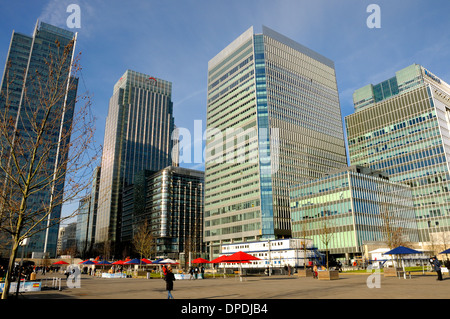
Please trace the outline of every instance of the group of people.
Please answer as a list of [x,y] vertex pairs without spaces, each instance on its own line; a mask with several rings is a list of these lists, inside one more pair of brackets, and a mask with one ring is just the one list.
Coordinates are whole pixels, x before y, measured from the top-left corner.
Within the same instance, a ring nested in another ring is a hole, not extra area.
[[195,279],[199,278],[199,273],[202,279],[204,279],[205,268],[202,265],[200,268],[196,267],[192,267],[189,269],[190,279]]
[[[36,267],[32,265],[25,265],[19,266],[21,265],[15,265],[11,274],[11,280],[14,281],[18,280],[19,276],[21,280],[30,280],[31,274],[36,273]],[[4,276],[5,277],[7,272],[7,268],[2,265],[0,267],[0,281],[4,280]]]

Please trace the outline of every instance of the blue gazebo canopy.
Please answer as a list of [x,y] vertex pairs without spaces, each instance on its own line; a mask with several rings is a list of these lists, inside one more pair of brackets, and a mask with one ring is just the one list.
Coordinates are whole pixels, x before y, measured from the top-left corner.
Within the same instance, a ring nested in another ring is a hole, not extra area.
[[450,249],[446,249],[448,250],[445,250],[439,253],[442,254],[450,254]]
[[97,263],[99,265],[110,265],[111,263],[107,261],[104,260]]
[[424,253],[407,247],[401,246],[399,246],[387,252],[383,253],[383,255],[400,255],[417,254],[422,254]]
[[127,264],[140,264],[144,265],[148,264],[148,263],[144,261],[139,259],[140,258],[137,258],[130,260],[124,263]]

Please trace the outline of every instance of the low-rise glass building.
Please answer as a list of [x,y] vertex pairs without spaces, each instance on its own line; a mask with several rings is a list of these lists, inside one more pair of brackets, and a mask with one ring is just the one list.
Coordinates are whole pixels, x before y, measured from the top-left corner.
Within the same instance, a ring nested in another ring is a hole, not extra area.
[[331,254],[348,259],[363,252],[365,243],[377,241],[385,242],[386,230],[386,218],[388,218],[391,226],[401,230],[405,241],[412,242],[418,242],[418,233],[410,186],[390,181],[384,172],[377,171],[361,166],[352,166],[345,169],[334,171],[317,180],[292,187],[290,193],[290,205],[292,220],[292,232],[294,237],[313,238],[314,245],[321,251],[328,250]]

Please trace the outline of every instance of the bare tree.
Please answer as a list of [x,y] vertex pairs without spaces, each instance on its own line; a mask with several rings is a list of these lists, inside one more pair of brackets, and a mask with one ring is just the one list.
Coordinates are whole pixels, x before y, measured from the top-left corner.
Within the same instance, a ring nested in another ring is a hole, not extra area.
[[309,259],[307,255],[307,238],[309,234],[308,228],[309,224],[308,221],[308,217],[301,222],[300,229],[300,233],[303,240],[302,240],[301,244],[303,249],[304,259],[304,267],[305,271],[306,271]]
[[335,229],[335,228],[331,220],[330,212],[328,211],[324,211],[324,215],[322,218],[321,227],[319,230],[319,237],[326,250],[326,269],[329,270],[329,246],[334,235]]
[[[75,201],[82,197],[90,185],[90,178],[99,158],[99,151],[94,144],[94,119],[90,111],[90,99],[87,95],[77,98],[77,108],[74,103],[67,103],[76,99],[78,82],[77,74],[81,69],[79,63],[79,55],[73,59],[74,39],[66,47],[55,41],[56,52],[44,58],[45,69],[25,70],[24,75],[12,74],[11,62],[7,62],[0,101],[0,231],[10,237],[10,250],[8,267],[2,299],[6,299],[9,292],[11,275],[20,243],[27,238],[31,238],[41,232],[48,232],[51,227],[56,227],[63,220],[59,214],[63,203]],[[14,88],[19,78],[24,79],[20,106],[14,100]],[[72,218],[72,214],[63,219]]]
[[147,219],[145,219],[137,228],[137,230],[133,237],[133,245],[135,249],[140,255],[140,259],[142,260],[142,257],[145,256],[149,257],[156,252],[156,242],[154,236],[153,236],[149,227]]
[[410,243],[405,239],[404,232],[404,228],[398,225],[398,221],[396,217],[394,212],[391,212],[387,209],[386,209],[380,213],[381,220],[382,222],[381,227],[381,231],[384,236],[384,240],[387,245],[391,250],[399,246],[409,247]]
[[[387,245],[391,250],[399,246],[411,247],[411,244],[405,240],[404,232],[404,228],[398,225],[399,221],[395,214],[395,212],[391,211],[386,207],[380,214],[381,220],[382,221],[381,228],[381,232],[384,236],[384,240]],[[399,255],[396,255],[396,260],[397,266],[399,263]]]

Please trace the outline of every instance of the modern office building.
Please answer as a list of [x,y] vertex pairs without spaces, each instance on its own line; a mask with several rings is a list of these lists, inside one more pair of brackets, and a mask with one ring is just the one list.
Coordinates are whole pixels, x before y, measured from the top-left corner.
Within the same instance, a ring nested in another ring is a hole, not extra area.
[[135,174],[142,170],[158,171],[172,164],[171,154],[173,145],[171,137],[174,128],[173,105],[171,96],[173,83],[128,69],[114,86],[113,95],[110,100],[108,115],[106,121],[102,160],[95,239],[97,243],[109,243],[114,251],[114,246],[120,238],[122,195],[124,186],[134,183]]
[[[25,167],[32,155],[30,145],[37,137],[35,128],[40,126],[46,118],[46,130],[42,137],[40,144],[42,148],[37,150],[36,158],[42,161],[41,169],[35,174],[40,183],[53,174],[61,176],[54,186],[43,186],[29,197],[27,203],[27,216],[35,212],[35,221],[39,218],[41,212],[51,209],[51,213],[36,229],[43,229],[29,239],[27,244],[24,248],[27,253],[42,253],[51,258],[56,256],[58,236],[58,221],[61,215],[61,195],[64,189],[66,166],[61,166],[67,160],[70,136],[64,136],[63,132],[68,132],[72,122],[77,93],[78,79],[71,77],[74,53],[77,35],[72,32],[38,21],[31,36],[13,31],[1,84],[0,105],[1,119],[4,129],[10,133],[12,143],[17,143],[13,149],[23,148],[23,154],[16,153],[16,161]],[[3,134],[1,146],[2,151],[1,165],[6,170],[11,167],[10,176],[19,176],[12,163],[11,151]],[[10,182],[4,173],[0,173],[1,185],[5,185]],[[51,93],[54,100],[54,107],[48,109]],[[49,111],[47,118],[42,115]],[[56,76],[56,68],[61,72]],[[1,188],[6,191],[6,186]],[[48,148],[45,152],[43,148]]]
[[77,247],[76,236],[76,232],[77,226],[76,222],[67,225],[65,228],[63,235],[61,239],[61,250],[62,254],[73,256],[76,254]]
[[157,248],[156,253],[161,256],[167,256],[172,258],[176,258],[183,254],[187,257],[189,253],[202,258],[206,250],[203,239],[204,195],[204,172],[178,167],[167,167],[148,178],[146,205],[146,213],[152,227],[152,233],[156,240]]
[[136,173],[135,176],[134,183],[125,186],[123,191],[122,210],[122,219],[120,233],[122,243],[126,243],[130,252],[133,248],[132,241],[139,225],[148,218],[146,211],[147,188],[148,184],[147,178],[156,173],[155,171],[143,170]]
[[386,173],[357,165],[331,172],[322,178],[295,186],[291,188],[290,198],[293,237],[312,238],[315,247],[322,251],[328,250],[332,255],[349,260],[364,253],[364,245],[373,242],[381,242],[386,243],[389,235],[401,236],[404,242],[418,242],[418,232],[410,186],[390,181]]
[[98,202],[100,182],[101,170],[101,166],[98,166],[94,171],[92,180],[90,196],[91,200],[90,205],[90,215],[89,222],[87,227],[87,231],[88,251],[93,248],[93,244],[95,243],[95,236],[96,224],[98,208]]
[[79,206],[77,211],[76,234],[76,252],[85,257],[87,252],[90,247],[88,227],[90,223],[90,219],[92,218],[91,205],[91,198],[90,194],[82,198],[79,202]]
[[204,189],[204,172],[180,167],[169,166],[157,172],[145,171],[139,172],[136,176],[136,184],[125,187],[124,196],[122,235],[122,242],[131,243],[140,226],[146,221],[156,242],[155,255],[178,259],[183,256],[187,261],[188,256],[205,257],[206,247],[203,241]]
[[291,220],[289,208],[289,186],[319,178],[327,171],[347,166],[344,137],[334,64],[331,60],[264,26],[261,33],[255,34],[251,27],[208,62],[207,125],[205,173],[205,239],[209,244],[211,258],[218,256],[222,244],[280,238],[291,236]]
[[388,173],[390,181],[406,183],[411,186],[421,242],[441,243],[450,239],[450,194],[449,190],[450,166],[450,86],[428,70],[416,63],[396,72],[395,77],[376,85],[368,85],[355,91],[353,97],[356,112],[345,118],[348,142],[349,154],[351,165],[363,165]]
[[77,221],[76,226],[76,239],[77,253],[83,256],[89,256],[93,253],[99,253],[93,251],[93,247],[95,240],[95,232],[96,218],[98,206],[98,198],[101,166],[96,167],[92,176],[91,190],[86,196],[80,199],[78,208],[76,212]]

